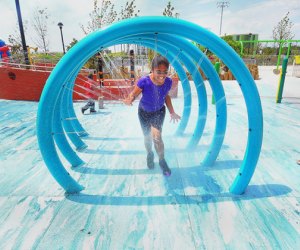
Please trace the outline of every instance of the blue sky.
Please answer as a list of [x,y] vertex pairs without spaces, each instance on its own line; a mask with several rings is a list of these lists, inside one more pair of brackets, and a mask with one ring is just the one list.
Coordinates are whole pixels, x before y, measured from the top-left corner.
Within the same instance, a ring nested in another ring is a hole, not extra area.
[[[222,35],[239,33],[243,34],[252,33],[259,34],[259,39],[271,39],[273,29],[280,20],[284,17],[287,12],[290,12],[290,20],[294,23],[293,30],[295,35],[294,39],[300,39],[300,0],[294,0],[285,1],[281,0],[259,0],[245,1],[231,0],[229,7],[224,9],[222,31]],[[64,24],[63,33],[66,46],[71,42],[72,38],[81,39],[84,35],[80,27],[81,24],[86,25],[89,19],[89,14],[93,8],[93,0],[19,0],[20,2],[23,19],[29,21],[26,37],[27,44],[34,46],[33,40],[34,34],[31,24],[32,18],[32,14],[35,8],[47,8],[50,16],[48,27],[49,31],[50,51],[61,51],[61,43],[59,29],[56,23],[61,22]],[[180,14],[179,18],[193,22],[219,35],[221,9],[216,7],[218,1],[206,0],[172,0],[171,3],[175,7],[175,11]],[[15,4],[14,0],[0,0],[1,13],[0,18],[1,27],[0,32],[0,39],[8,41],[8,36],[14,33],[16,29],[17,20]],[[136,0],[136,5],[140,12],[140,16],[151,15],[161,15],[169,0]],[[126,0],[111,0],[115,5],[117,10],[126,4]]]

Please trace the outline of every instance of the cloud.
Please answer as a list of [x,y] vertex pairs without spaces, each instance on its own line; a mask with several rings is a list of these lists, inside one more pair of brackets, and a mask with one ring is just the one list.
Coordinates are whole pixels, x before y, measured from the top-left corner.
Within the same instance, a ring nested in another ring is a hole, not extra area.
[[[294,16],[296,8],[299,8],[299,1],[293,1],[293,0],[286,4],[281,1],[260,1],[257,3],[246,5],[241,8],[237,8],[237,6],[231,6],[231,8],[225,8],[223,16],[223,24],[222,33],[233,34],[245,34],[250,33],[259,34],[259,39],[272,39],[272,33],[273,29],[281,19],[285,16],[289,10],[291,14],[290,17]],[[297,25],[300,22],[298,17],[290,20]],[[294,32],[299,32],[295,37],[300,37],[299,30],[293,29]]]
[[[258,33],[260,39],[270,39],[272,35],[272,31],[275,26],[285,15],[289,10],[290,14],[290,19],[294,24],[293,30],[296,35],[295,38],[300,38],[300,14],[300,0],[294,0],[285,1],[279,0],[263,0],[243,1],[231,0],[229,7],[224,9],[223,18],[222,33],[232,34],[237,33]],[[59,29],[56,23],[61,22],[64,24],[63,33],[66,46],[75,38],[79,40],[84,37],[80,24],[86,25],[89,20],[89,14],[93,9],[93,0],[34,0],[26,1],[20,1],[23,19],[30,21],[35,8],[47,8],[50,15],[49,26],[50,49],[56,51],[61,51],[61,41]],[[210,30],[219,35],[220,16],[221,10],[217,6],[215,0],[204,0],[200,1],[190,0],[172,0],[171,3],[175,8],[175,12],[180,13],[180,18],[190,21]],[[11,0],[1,0],[1,8],[0,23],[2,24],[0,34],[1,39],[8,41],[8,35],[13,33],[16,26],[17,20],[15,2]],[[136,5],[140,12],[140,16],[161,15],[169,0],[162,0],[158,1],[148,0],[135,0]],[[27,43],[32,46],[34,45],[31,39],[34,35],[31,25],[28,25],[28,30],[26,35]],[[126,0],[111,0],[115,5],[115,9],[119,12],[121,5],[125,6]]]

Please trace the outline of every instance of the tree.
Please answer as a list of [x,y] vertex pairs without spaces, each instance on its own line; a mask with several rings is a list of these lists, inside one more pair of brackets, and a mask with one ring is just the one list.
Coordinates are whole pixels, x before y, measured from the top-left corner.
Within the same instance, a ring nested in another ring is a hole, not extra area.
[[47,35],[48,37],[48,22],[49,16],[47,12],[47,8],[43,8],[45,9],[37,9],[35,10],[33,15],[33,19],[32,24],[33,22],[33,27],[36,33],[36,37],[33,40],[36,46],[41,49],[45,52],[48,52],[49,50],[49,41]]
[[67,51],[71,49],[78,41],[77,39],[73,38],[69,45],[67,47]]
[[[22,43],[22,41],[19,28],[19,24],[17,23],[16,22],[16,27],[13,34],[9,35],[8,40],[8,41],[11,46],[11,52],[14,56],[15,55],[19,54],[23,52]],[[26,33],[27,29],[28,23],[27,21],[24,21],[23,24],[24,33]]]
[[98,6],[98,0],[94,0],[94,5],[93,10],[89,15],[91,20],[90,20],[85,28],[82,24],[81,26],[81,30],[82,29],[85,35],[86,35],[96,30],[112,23],[116,20],[117,14],[117,13],[114,8],[115,8],[114,4],[107,0],[102,0],[100,9]]
[[229,45],[235,50],[237,54],[241,55],[241,44],[237,41],[233,40],[233,37],[229,35],[226,35],[221,38],[226,41],[228,44]]
[[175,17],[176,13],[175,14],[172,12],[176,9],[172,6],[171,5],[171,1],[169,1],[166,7],[163,12],[163,14],[164,16]]
[[135,11],[136,7],[137,6],[133,4],[135,4],[135,0],[130,1],[132,2],[126,2],[126,3],[125,7],[122,7],[120,12],[119,15],[118,20],[129,19],[127,18],[137,17],[139,12],[141,11],[139,10]]
[[[118,20],[122,20],[127,19],[134,17],[137,17],[140,10],[136,10],[135,0],[130,1],[132,2],[126,2],[126,3],[125,7],[122,6],[120,11],[119,14]],[[128,55],[130,47],[130,46],[131,45],[127,44],[126,52]],[[122,49],[122,44],[121,47]]]
[[[116,21],[117,20],[121,20],[130,18],[138,16],[139,11],[141,10],[136,10],[135,0],[129,1],[126,2],[125,7],[121,7],[121,9],[119,13],[115,10],[115,5],[113,4],[108,0],[102,0],[100,9],[98,6],[98,0],[94,0],[94,6],[93,11],[89,14],[90,18],[90,20],[85,28],[82,24],[81,26],[81,30],[82,29],[85,35],[86,35],[98,29],[108,25]],[[129,45],[128,47],[127,45],[128,49],[129,51]]]
[[273,39],[276,40],[289,40],[293,39],[294,35],[292,31],[293,23],[290,21],[289,16],[289,12],[287,12],[287,13],[283,19],[274,27],[273,32]]
[[[107,0],[103,0],[101,1],[101,5],[99,8],[98,0],[94,0],[94,4],[93,11],[89,14],[90,18],[90,20],[85,28],[82,24],[81,28],[85,35],[89,34],[89,33],[108,25],[118,20],[128,19],[129,18],[136,17],[140,11],[141,10],[136,10],[135,0],[130,1],[126,2],[125,7],[121,7],[121,9],[119,13],[115,10],[115,6],[111,1]],[[88,61],[95,61],[93,57]],[[129,44],[127,47],[127,51],[129,51]],[[122,44],[121,47],[122,49]]]

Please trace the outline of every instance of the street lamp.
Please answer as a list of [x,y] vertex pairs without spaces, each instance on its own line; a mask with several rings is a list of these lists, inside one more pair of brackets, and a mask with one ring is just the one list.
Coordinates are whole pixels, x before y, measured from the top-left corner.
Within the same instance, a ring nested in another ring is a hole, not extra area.
[[63,35],[62,31],[63,23],[59,22],[57,25],[59,26],[61,35],[63,50],[64,55],[65,53],[65,47],[64,42]]
[[217,2],[217,7],[220,8],[221,8],[221,14],[220,25],[220,29],[219,34],[221,37],[222,22],[223,13],[223,9],[226,7],[229,7],[229,2],[227,1],[219,1],[221,2]]

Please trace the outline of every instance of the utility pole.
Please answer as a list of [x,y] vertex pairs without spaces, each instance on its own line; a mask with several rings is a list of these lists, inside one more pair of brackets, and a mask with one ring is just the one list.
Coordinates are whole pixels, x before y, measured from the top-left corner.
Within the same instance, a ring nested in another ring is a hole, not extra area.
[[229,7],[229,3],[230,5],[229,1],[219,1],[221,2],[217,2],[217,7],[220,8],[221,8],[221,14],[220,25],[219,36],[221,36],[222,25],[223,11],[224,8]]

